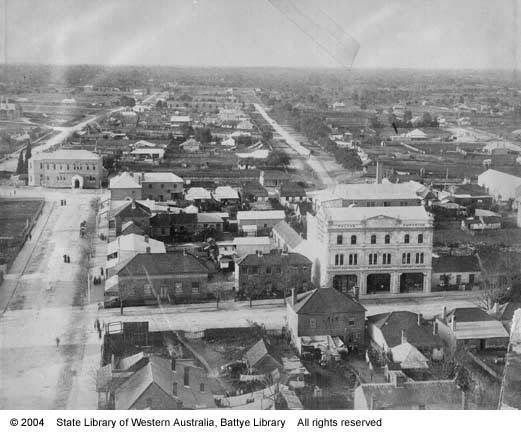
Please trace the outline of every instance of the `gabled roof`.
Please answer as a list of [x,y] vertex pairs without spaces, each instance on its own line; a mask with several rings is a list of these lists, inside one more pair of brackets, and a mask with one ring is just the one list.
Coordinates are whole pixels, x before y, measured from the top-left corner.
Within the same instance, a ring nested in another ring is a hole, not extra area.
[[126,234],[118,237],[111,242],[107,244],[107,256],[115,252],[127,251],[136,252],[146,252],[147,248],[150,248],[150,252],[155,253],[162,253],[166,252],[164,243],[155,239],[149,238],[146,236],[135,234]]
[[313,290],[303,295],[304,296],[299,302],[297,297],[297,302],[293,308],[296,313],[301,314],[325,314],[340,313],[365,312],[366,310],[361,304],[349,296],[339,292],[332,288],[328,287]]
[[268,351],[263,339],[261,339],[253,345],[245,354],[245,358],[250,366],[255,366],[264,356],[268,355]]
[[311,266],[312,262],[303,255],[296,253],[282,253],[274,251],[267,254],[250,254],[246,255],[236,262],[239,264],[245,266],[275,265],[288,266],[298,265]]
[[418,325],[418,314],[408,311],[395,311],[368,316],[367,321],[372,324],[380,330],[385,340],[388,347],[392,348],[402,343],[402,331],[404,329],[408,342],[417,347],[438,347],[442,345],[442,341],[439,336],[433,334],[433,328],[424,324]]
[[124,188],[130,188],[141,189],[141,186],[134,177],[127,172],[123,172],[123,173],[114,177],[110,179],[109,184],[109,189]]
[[183,179],[171,172],[145,172],[144,175],[143,182],[148,183],[155,183],[159,182],[172,183],[183,183]]
[[461,409],[462,397],[462,393],[454,380],[436,380],[432,381],[407,381],[403,385],[398,387],[390,383],[378,383],[362,384],[356,389],[361,389],[368,405],[373,402],[375,409],[418,409],[418,405],[423,405],[429,408],[436,409]]
[[145,235],[145,231],[138,225],[135,222],[131,221],[130,221],[123,223],[121,231],[121,235],[136,234],[141,235]]
[[207,199],[211,199],[211,195],[209,191],[206,189],[202,187],[193,187],[189,188],[185,196],[186,200]]
[[33,155],[31,159],[36,160],[80,160],[97,160],[101,159],[101,156],[92,152],[87,150],[73,149],[60,149],[53,152],[43,152]]
[[453,318],[457,322],[476,322],[491,321],[495,321],[495,319],[480,308],[476,307],[464,307],[460,308],[456,308],[452,310],[447,313],[447,318],[450,322]]
[[408,342],[404,342],[390,349],[391,350],[393,361],[400,364],[401,369],[428,369],[428,359],[414,346]]
[[113,218],[126,211],[131,210],[133,213],[151,216],[152,214],[150,208],[144,205],[137,201],[121,201],[119,202],[112,202],[112,206],[114,206],[109,213],[109,219]]
[[281,197],[290,196],[306,197],[306,192],[304,188],[305,187],[303,187],[297,183],[284,183],[279,189],[279,193]]
[[474,254],[469,256],[448,256],[432,257],[432,263],[433,273],[459,273],[472,272],[476,273],[481,271],[481,269],[478,258]]
[[238,194],[236,190],[230,186],[219,186],[215,189],[214,196],[216,200],[229,199],[238,199]]
[[260,210],[258,211],[237,211],[237,220],[261,220],[265,219],[272,220],[278,220],[276,219],[285,220],[285,214],[284,210]]
[[170,406],[165,406],[165,410],[169,408],[173,409],[177,408],[177,402],[172,394],[173,388],[173,375],[170,361],[156,356],[150,356],[148,364],[136,372],[115,391],[115,409],[131,409],[136,402],[146,391],[153,383],[162,390],[171,399]]
[[201,264],[199,260],[192,255],[175,252],[170,252],[166,253],[141,253],[137,254],[127,261],[122,262],[116,267],[118,276],[146,276],[147,274],[151,276],[155,275],[186,274],[208,274],[207,268]]

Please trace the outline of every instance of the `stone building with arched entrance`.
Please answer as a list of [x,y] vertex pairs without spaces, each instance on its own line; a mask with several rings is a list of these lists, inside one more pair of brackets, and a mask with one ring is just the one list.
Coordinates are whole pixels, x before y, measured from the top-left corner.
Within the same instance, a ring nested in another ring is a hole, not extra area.
[[86,150],[71,150],[62,149],[52,152],[44,152],[36,154],[29,160],[28,167],[28,184],[31,186],[40,186],[54,188],[74,188],[78,189],[89,188],[100,188],[103,179],[104,171],[102,163],[102,157],[96,154]]

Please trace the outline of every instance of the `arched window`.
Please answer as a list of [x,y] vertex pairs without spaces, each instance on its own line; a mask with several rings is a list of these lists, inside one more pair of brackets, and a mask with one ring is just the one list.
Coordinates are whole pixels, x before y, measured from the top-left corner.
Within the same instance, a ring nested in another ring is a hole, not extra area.
[[385,244],[390,244],[390,236],[391,235],[387,234],[384,239]]
[[374,235],[371,235],[371,244],[376,244],[376,235],[372,234]]
[[420,254],[418,253],[416,253],[415,258],[415,263],[418,264],[420,263]]
[[335,254],[335,266],[338,266],[339,264],[339,254]]
[[343,242],[343,236],[341,235],[337,235],[337,245],[341,245]]
[[373,264],[377,264],[377,262],[378,254],[374,253],[376,254],[373,254]]
[[369,254],[369,264],[372,265],[373,263],[373,254],[371,254],[373,253]]
[[403,253],[402,256],[402,264],[406,264],[406,253]]
[[406,256],[407,258],[407,259],[406,263],[409,264],[411,263],[411,254],[409,253],[408,252]]
[[423,264],[424,262],[424,253],[421,253],[420,256],[420,263]]
[[409,234],[405,234],[404,237],[404,243],[407,244],[410,242],[410,238]]
[[353,259],[353,264],[356,265],[357,265],[357,254],[354,254]]
[[419,244],[423,243],[423,234],[418,234],[418,238],[417,239]]
[[357,241],[357,239],[356,235],[352,235],[351,238],[351,243],[352,245],[356,245]]
[[349,261],[349,265],[352,265],[353,263],[353,254],[349,254],[348,261]]

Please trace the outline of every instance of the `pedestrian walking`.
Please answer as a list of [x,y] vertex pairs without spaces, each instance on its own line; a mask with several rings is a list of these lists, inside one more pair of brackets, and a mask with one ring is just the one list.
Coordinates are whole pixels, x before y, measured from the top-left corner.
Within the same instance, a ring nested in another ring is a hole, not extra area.
[[65,254],[64,253],[63,258],[64,263],[67,263],[67,255]]
[[60,341],[59,337],[56,337],[55,341],[56,339],[56,345],[58,349],[60,342]]
[[101,327],[98,331],[99,339],[103,338],[102,337],[102,332]]

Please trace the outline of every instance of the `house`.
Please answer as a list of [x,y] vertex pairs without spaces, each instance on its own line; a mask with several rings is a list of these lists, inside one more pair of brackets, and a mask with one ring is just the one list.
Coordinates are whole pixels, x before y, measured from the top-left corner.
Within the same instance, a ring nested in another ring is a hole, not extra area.
[[150,356],[149,361],[145,366],[135,372],[123,383],[115,390],[114,396],[114,409],[119,410],[127,410],[136,409],[143,410],[147,409],[160,410],[171,410],[180,408],[178,401],[173,393],[174,380],[170,361],[166,359],[154,356]]
[[215,190],[213,196],[215,200],[220,202],[224,205],[235,205],[239,203],[239,196],[237,190],[236,190],[230,186],[218,186]]
[[259,183],[266,188],[274,188],[282,186],[285,183],[289,181],[290,175],[284,172],[276,170],[263,170],[260,172]]
[[421,353],[415,346],[405,340],[404,342],[392,348],[390,354],[391,360],[394,364],[398,364],[401,370],[405,372],[419,373],[424,372],[429,370],[429,359]]
[[214,230],[217,232],[223,232],[223,220],[220,213],[197,213],[197,226],[196,224],[197,231]]
[[206,201],[210,201],[212,198],[210,191],[209,191],[203,187],[192,187],[188,189],[185,195],[185,199],[188,201],[194,202],[196,205]]
[[159,213],[150,218],[150,235],[159,239],[169,240],[173,239],[179,241],[184,241],[185,238],[188,238],[196,232],[197,226],[197,213],[181,213]]
[[301,185],[297,183],[285,183],[278,188],[279,198],[279,202],[285,207],[293,207],[297,204],[303,201],[308,201],[305,189]]
[[365,319],[365,308],[355,299],[332,288],[320,288],[298,295],[294,288],[286,303],[286,316],[292,341],[298,351],[302,353],[303,347],[309,342],[308,337],[331,337],[325,343],[333,343],[332,338],[339,337],[346,347],[363,349],[364,343]]
[[501,229],[503,224],[503,220],[501,215],[487,210],[482,210],[476,209],[474,217],[469,217],[461,221],[461,226],[462,230],[474,235],[478,233],[482,233],[486,231],[496,231]]
[[488,193],[493,196],[496,200],[501,201],[515,200],[518,196],[518,190],[521,186],[521,177],[513,175],[493,169],[489,169],[478,176],[478,185],[482,186],[487,189]]
[[456,308],[447,313],[444,308],[442,315],[435,320],[439,334],[451,351],[455,350],[461,346],[474,349],[501,348],[507,348],[509,334],[505,329],[501,322],[477,307],[470,307],[468,308]]
[[245,232],[249,235],[265,235],[269,234],[272,228],[278,223],[285,220],[285,212],[282,210],[262,210],[258,211],[238,211],[237,216],[238,230]]
[[[397,346],[407,343],[413,346],[426,357],[438,360],[442,358],[444,354],[444,343],[442,339],[436,332],[435,327],[424,320],[421,314],[414,313],[409,311],[395,311],[368,316],[367,320],[367,331],[371,346],[381,354],[385,356],[389,356]],[[401,353],[405,350],[401,348]]]
[[179,148],[185,152],[190,153],[196,153],[200,151],[202,146],[200,142],[199,142],[193,138],[189,138],[189,139],[179,145]]
[[442,200],[447,199],[452,202],[472,210],[477,209],[490,209],[493,203],[493,196],[487,192],[487,190],[482,186],[475,184],[468,184],[454,185],[449,188],[447,192],[443,192],[439,195],[439,199]]
[[311,284],[311,263],[307,258],[300,254],[294,253],[286,253],[278,251],[272,251],[267,254],[258,253],[246,255],[235,262],[235,286],[239,293],[246,295],[250,297],[257,298],[263,295],[270,296],[273,294],[284,295],[292,288],[300,290],[307,290]]
[[111,242],[106,245],[107,262],[106,264],[107,276],[109,276],[109,270],[117,266],[117,264],[132,257],[137,253],[165,253],[166,251],[164,243],[160,241],[151,238],[147,235],[127,234],[129,235],[121,235]]
[[173,394],[181,405],[181,409],[208,409],[216,407],[214,397],[210,387],[210,383],[205,369],[195,364],[195,360],[183,359],[172,360],[173,382]]
[[247,351],[243,357],[249,370],[254,374],[263,374],[265,375],[273,373],[274,370],[282,370],[282,364],[273,357],[269,352],[264,339],[261,339],[256,343]]
[[361,384],[355,389],[354,396],[354,410],[432,410],[465,409],[465,393],[459,388],[454,380],[443,380],[413,381],[402,375],[393,376],[392,382],[388,383],[377,383]]
[[241,190],[241,197],[243,201],[254,202],[267,202],[269,198],[269,195],[267,191],[260,183],[256,182],[247,182],[242,185]]
[[481,268],[479,259],[476,255],[458,256],[443,255],[441,256],[433,256],[432,265],[432,285],[442,288],[443,290],[458,289],[474,290],[478,288],[481,281]]
[[165,149],[161,148],[137,148],[130,152],[130,156],[137,160],[150,161],[161,161],[164,157],[165,153]]
[[109,180],[109,187],[112,201],[123,200],[138,200],[142,199],[142,188],[139,182],[135,179],[133,175],[127,172],[123,172],[123,173],[115,176]]
[[100,188],[103,178],[104,170],[102,162],[102,156],[86,150],[75,149],[60,149],[53,152],[42,152],[32,156],[28,162],[28,182],[29,186],[38,186],[54,188]]
[[170,252],[166,253],[138,253],[131,258],[118,264],[115,269],[114,276],[105,282],[105,292],[107,296],[118,296],[124,298],[124,300],[138,304],[154,304],[162,302],[174,303],[187,301],[191,302],[208,298],[207,284],[208,278],[208,269],[194,256],[185,252]]
[[235,237],[232,242],[235,250],[235,255],[241,258],[247,255],[260,253],[265,254],[269,254],[271,250],[271,242],[269,237],[264,236],[262,237]]
[[109,236],[117,236],[121,234],[123,224],[131,221],[148,233],[150,226],[150,219],[153,213],[150,208],[138,201],[132,200],[134,201],[129,201],[111,202],[111,208],[108,215],[109,231]]
[[285,221],[281,221],[274,226],[272,230],[272,237],[277,248],[284,251],[293,252],[297,252],[297,248],[303,241],[302,237]]
[[165,201],[182,199],[184,195],[184,182],[182,178],[171,172],[145,172],[138,175],[142,188],[142,195],[144,199],[151,199],[156,201],[165,202]]

